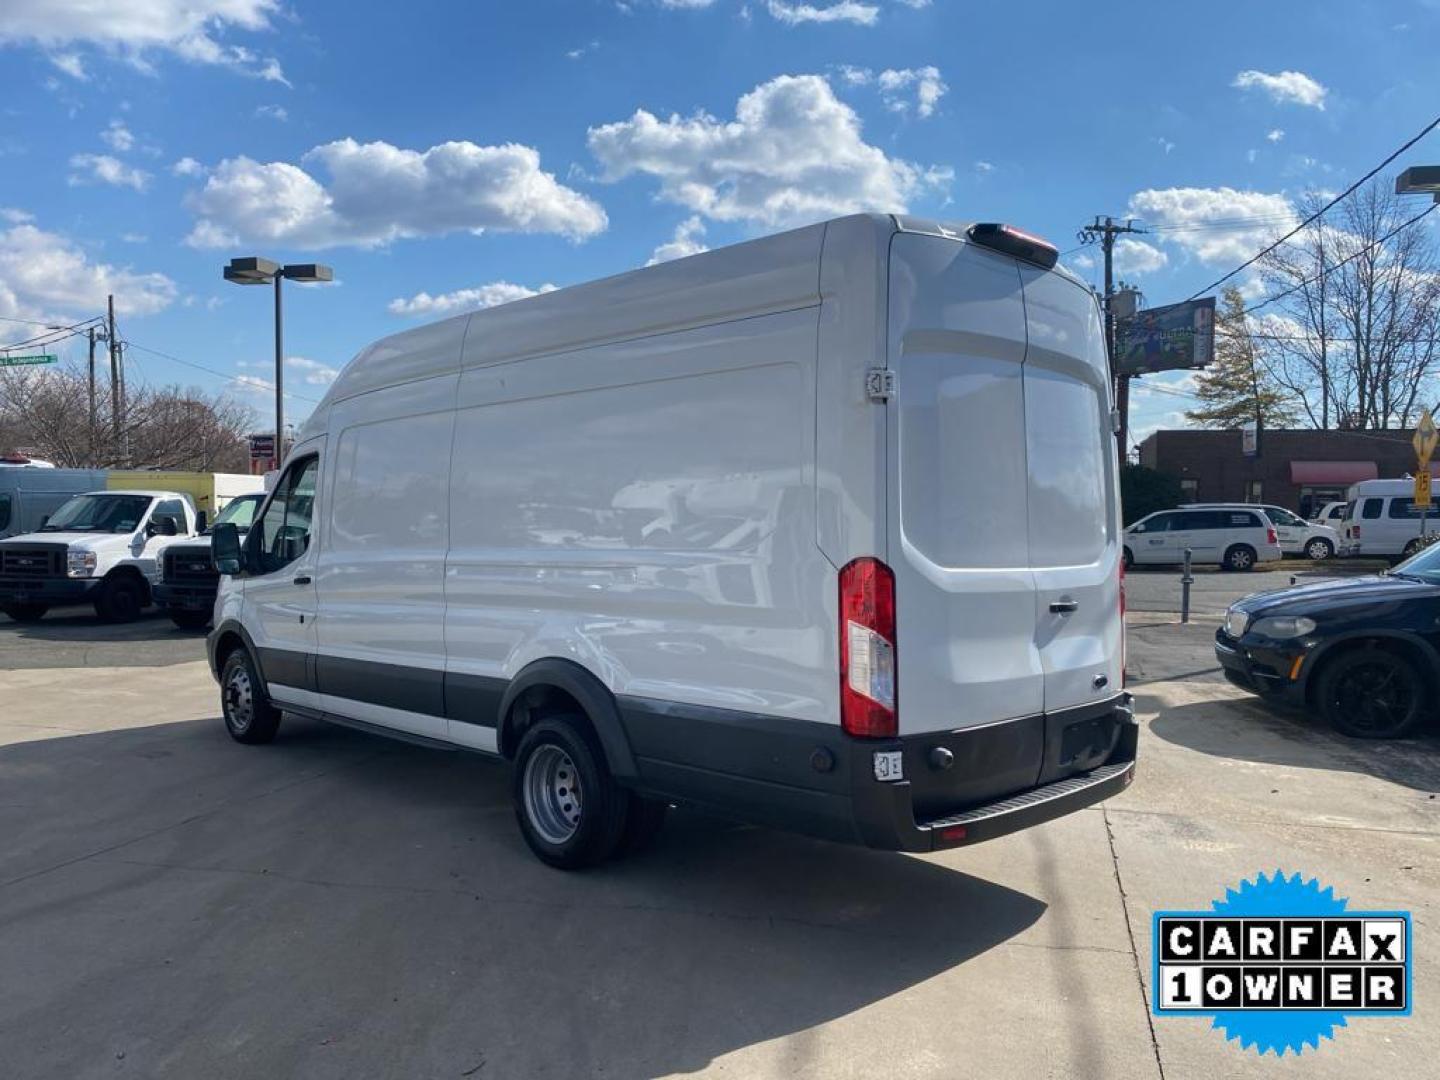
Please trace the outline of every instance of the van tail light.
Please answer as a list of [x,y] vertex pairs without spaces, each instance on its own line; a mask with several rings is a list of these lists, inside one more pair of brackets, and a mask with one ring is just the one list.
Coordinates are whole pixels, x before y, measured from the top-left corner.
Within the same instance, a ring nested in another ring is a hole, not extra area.
[[1358,539],[1361,534],[1361,527],[1358,525],[1351,525],[1348,530],[1348,536],[1352,539]]
[[1272,546],[1278,544],[1278,537],[1276,529],[1273,527],[1267,528],[1267,544]]
[[1126,599],[1125,566],[1123,557],[1118,561],[1119,577],[1118,600],[1121,633],[1120,642],[1121,676],[1121,685],[1122,689],[1127,685],[1128,675],[1126,670],[1127,652],[1127,632],[1125,620],[1126,612]]
[[864,556],[848,563],[839,574],[839,638],[841,717],[842,729],[849,735],[868,737],[892,737],[898,734],[896,703],[897,682],[895,585],[893,572],[881,560]]

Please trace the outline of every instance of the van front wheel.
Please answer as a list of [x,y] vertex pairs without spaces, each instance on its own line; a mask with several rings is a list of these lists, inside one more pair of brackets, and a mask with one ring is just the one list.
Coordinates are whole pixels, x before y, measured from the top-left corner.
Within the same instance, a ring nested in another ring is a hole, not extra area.
[[249,744],[265,744],[274,740],[281,718],[281,713],[270,701],[253,663],[244,648],[236,648],[227,656],[220,678],[223,717],[227,729],[232,738],[239,742]]
[[1224,565],[1226,569],[1233,571],[1248,571],[1253,569],[1256,561],[1256,554],[1253,549],[1246,545],[1236,545],[1228,549],[1224,557]]
[[631,795],[617,785],[606,766],[602,752],[587,726],[579,717],[556,717],[539,721],[526,731],[516,754],[512,784],[512,798],[519,827],[528,846],[544,862],[560,869],[578,869],[599,864],[616,853],[624,836]]

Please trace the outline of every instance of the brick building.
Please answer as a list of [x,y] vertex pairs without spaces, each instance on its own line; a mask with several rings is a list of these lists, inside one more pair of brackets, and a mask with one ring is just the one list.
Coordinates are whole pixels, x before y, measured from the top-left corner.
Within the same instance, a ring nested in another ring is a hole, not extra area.
[[1242,454],[1242,433],[1238,430],[1159,430],[1140,443],[1140,464],[1179,478],[1189,502],[1249,501],[1279,504],[1306,516],[1318,511],[1326,502],[1343,498],[1347,486],[1360,480],[1403,477],[1416,469],[1411,430],[1350,432],[1333,430],[1281,429],[1263,431],[1257,458]]

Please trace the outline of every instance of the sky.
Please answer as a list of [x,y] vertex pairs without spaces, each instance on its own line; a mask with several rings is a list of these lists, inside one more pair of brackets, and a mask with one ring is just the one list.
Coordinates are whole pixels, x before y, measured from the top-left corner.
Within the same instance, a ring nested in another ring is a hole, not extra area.
[[[287,420],[303,419],[348,358],[369,342],[413,324],[863,209],[1011,223],[1050,238],[1081,277],[1099,282],[1097,250],[1077,247],[1076,230],[1099,213],[1133,217],[1155,231],[1120,241],[1117,270],[1154,306],[1186,298],[1296,222],[1293,203],[1307,190],[1341,191],[1440,113],[1440,0],[1285,0],[1197,5],[941,0],[560,0],[380,3],[366,0],[8,0],[0,5],[0,55],[9,78],[0,107],[0,343],[98,314],[113,292],[131,380],[232,392],[270,416],[273,329],[270,293],[224,283],[220,268],[237,254],[333,265],[335,284],[289,288],[286,296]],[[1133,435],[1183,424],[1191,374],[1141,379],[1132,398]],[[1440,162],[1440,134],[1431,136],[1395,165]],[[79,360],[84,348],[73,340],[58,351]]]

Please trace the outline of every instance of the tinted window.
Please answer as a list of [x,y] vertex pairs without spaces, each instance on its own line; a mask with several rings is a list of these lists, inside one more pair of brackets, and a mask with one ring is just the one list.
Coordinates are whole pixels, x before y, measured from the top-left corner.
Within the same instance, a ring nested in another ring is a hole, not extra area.
[[1164,532],[1171,528],[1171,524],[1181,516],[1176,513],[1160,513],[1143,521],[1145,532]]
[[319,459],[312,457],[293,465],[276,486],[275,492],[259,524],[260,546],[258,556],[260,573],[272,573],[300,557],[308,549],[311,535],[311,523]]
[[1230,528],[1255,528],[1262,527],[1260,518],[1254,512],[1242,511],[1226,512],[1221,527]]
[[179,531],[184,532],[186,527],[186,518],[182,502],[174,499],[161,501],[151,516],[152,521],[162,517],[169,517],[174,520]]
[[1181,530],[1207,530],[1220,528],[1223,514],[1217,511],[1190,511],[1177,515],[1179,521],[1171,528]]
[[1390,502],[1388,513],[1389,518],[1410,519],[1418,519],[1421,514],[1421,510],[1413,506],[1413,499],[1409,497],[1394,497]]
[[9,527],[12,514],[12,500],[9,494],[0,495],[0,532]]
[[1362,505],[1362,517],[1365,519],[1377,519],[1381,516],[1383,504],[1383,499],[1379,498],[1366,498]]

